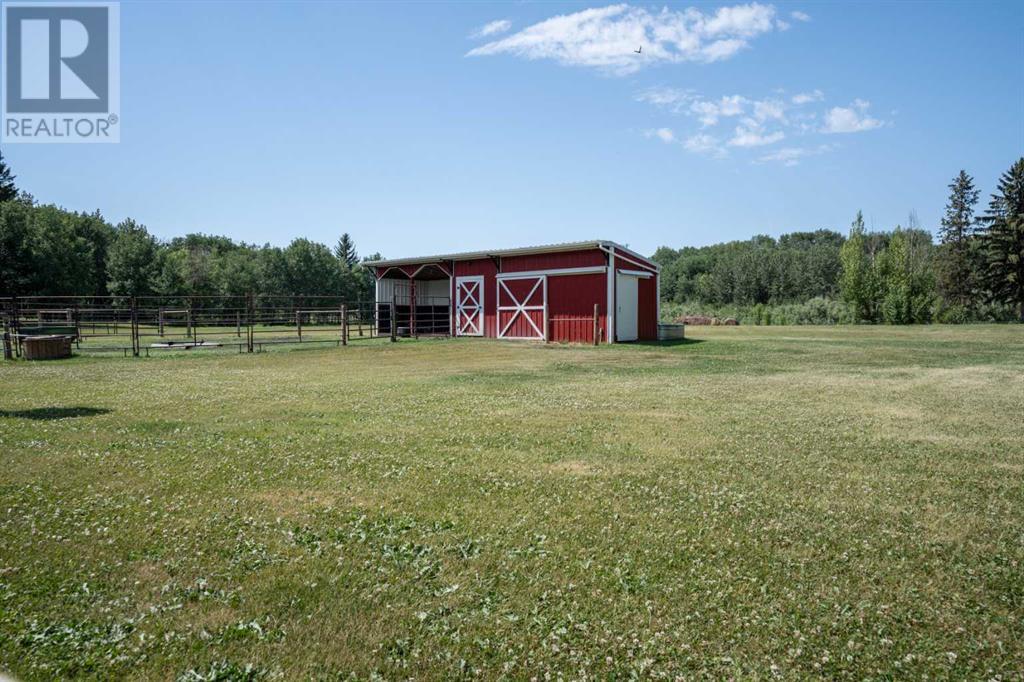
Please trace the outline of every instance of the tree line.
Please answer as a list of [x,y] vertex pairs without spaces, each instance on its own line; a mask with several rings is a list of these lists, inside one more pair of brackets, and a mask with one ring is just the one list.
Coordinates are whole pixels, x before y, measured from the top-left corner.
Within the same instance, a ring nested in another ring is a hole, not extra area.
[[[731,315],[753,323],[908,323],[1024,320],[1024,161],[1022,157],[1002,175],[984,213],[976,215],[980,193],[971,176],[962,170],[952,181],[936,244],[912,212],[906,224],[887,231],[867,231],[859,211],[846,236],[830,229],[766,236],[703,247],[659,248],[653,257],[662,267],[663,310],[670,316],[688,312]],[[180,296],[265,294],[270,295],[333,295],[349,301],[373,300],[374,274],[362,265],[351,237],[344,233],[334,248],[305,239],[295,239],[285,248],[236,242],[226,237],[192,234],[160,242],[144,226],[129,218],[113,226],[98,212],[80,213],[38,203],[15,186],[15,177],[0,156],[0,296],[49,295]]]
[[908,323],[1024,320],[1024,157],[1002,175],[984,213],[976,215],[980,193],[970,175],[962,170],[949,185],[950,194],[935,244],[931,233],[921,228],[913,212],[905,225],[886,231],[868,231],[859,211],[846,236],[828,229],[785,234],[776,239],[762,234],[749,240],[678,249],[662,247],[653,256],[662,267],[662,298],[670,315],[688,313],[730,315],[750,323]]
[[81,214],[50,205],[38,205],[30,194],[16,190],[15,177],[0,157],[0,296],[25,296],[29,295],[132,296],[161,295],[181,297],[211,295],[331,295],[350,301],[372,301],[374,294],[374,272],[360,263],[380,257],[378,253],[360,261],[355,245],[349,234],[342,234],[334,248],[304,238],[295,239],[285,248],[236,242],[226,237],[194,234],[163,241],[156,239],[145,226],[129,218],[113,226],[98,212]]

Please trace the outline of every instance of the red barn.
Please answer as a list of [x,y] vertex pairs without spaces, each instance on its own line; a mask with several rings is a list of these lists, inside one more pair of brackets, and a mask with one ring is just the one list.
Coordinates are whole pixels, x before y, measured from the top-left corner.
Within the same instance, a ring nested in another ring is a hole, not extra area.
[[660,302],[659,266],[651,260],[611,241],[593,241],[368,262],[376,271],[376,299],[381,329],[387,334],[394,313],[399,333],[430,334],[589,343],[597,340],[606,343],[657,339]]

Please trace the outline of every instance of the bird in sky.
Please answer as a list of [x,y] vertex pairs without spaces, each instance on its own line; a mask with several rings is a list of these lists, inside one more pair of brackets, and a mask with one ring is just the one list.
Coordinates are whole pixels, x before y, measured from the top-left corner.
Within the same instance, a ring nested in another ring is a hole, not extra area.
[[634,51],[635,53],[640,54],[642,53],[642,46],[641,46],[636,50]]

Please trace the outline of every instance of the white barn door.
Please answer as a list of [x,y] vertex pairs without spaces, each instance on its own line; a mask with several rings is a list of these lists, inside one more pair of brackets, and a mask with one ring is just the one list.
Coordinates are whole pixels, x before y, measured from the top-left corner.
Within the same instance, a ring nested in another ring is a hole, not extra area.
[[484,332],[484,313],[483,309],[484,297],[484,284],[482,276],[464,276],[456,278],[455,325],[455,336],[482,336]]
[[616,341],[636,341],[638,337],[638,277],[630,275],[621,274],[617,274],[615,327],[616,327]]

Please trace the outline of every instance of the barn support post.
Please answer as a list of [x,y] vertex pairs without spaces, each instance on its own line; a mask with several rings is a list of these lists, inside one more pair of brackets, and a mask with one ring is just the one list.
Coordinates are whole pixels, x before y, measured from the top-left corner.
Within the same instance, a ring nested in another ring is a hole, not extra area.
[[343,346],[347,346],[348,338],[348,314],[347,305],[342,304],[341,309],[341,315],[342,321],[341,330],[341,342]]
[[599,304],[595,304],[593,314],[593,345],[597,346],[599,343],[600,332],[599,317]]
[[397,339],[396,316],[396,306],[392,297],[390,305],[390,338],[391,342],[395,342]]
[[410,279],[410,335],[414,338],[418,338],[418,329],[416,315],[417,301],[416,280],[411,278]]

